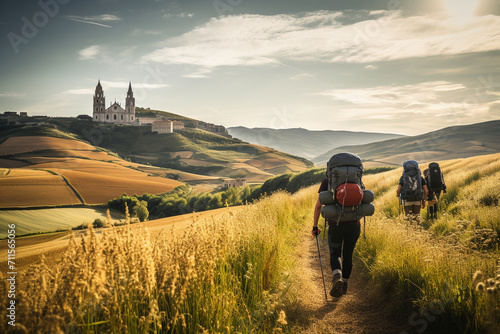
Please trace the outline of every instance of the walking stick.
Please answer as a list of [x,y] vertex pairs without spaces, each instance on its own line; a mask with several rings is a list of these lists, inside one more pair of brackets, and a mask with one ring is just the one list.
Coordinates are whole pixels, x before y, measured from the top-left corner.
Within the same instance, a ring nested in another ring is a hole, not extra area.
[[363,237],[366,241],[366,236],[365,232],[366,228],[366,216],[364,216],[363,219],[364,219],[363,228]]
[[325,282],[323,270],[321,256],[319,244],[318,237],[316,234],[316,239],[318,251],[320,263],[321,270],[322,274],[322,278],[324,287],[325,296],[325,300],[328,300],[327,295]]
[[323,241],[325,240],[325,236],[327,232],[326,233],[327,229],[326,231],[327,221],[327,220],[325,217],[324,224],[324,228],[323,237]]
[[402,208],[401,210],[402,204],[402,199],[400,195],[399,198],[399,208],[398,212],[400,216],[402,213]]

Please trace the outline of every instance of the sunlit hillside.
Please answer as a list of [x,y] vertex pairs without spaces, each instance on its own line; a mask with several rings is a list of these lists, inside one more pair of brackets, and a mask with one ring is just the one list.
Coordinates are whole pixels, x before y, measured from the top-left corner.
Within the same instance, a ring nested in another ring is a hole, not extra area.
[[[396,188],[402,169],[364,177],[365,185],[376,192],[376,215],[367,220],[366,232],[367,238],[359,244],[358,252],[375,284],[373,289],[386,296],[391,296],[395,309],[407,309],[411,314],[413,305],[416,312],[412,317],[415,330],[421,329],[423,325],[441,333],[476,333],[480,332],[497,333],[500,327],[499,300],[497,296],[499,280],[500,211],[498,204],[500,197],[500,154],[495,154],[440,162],[448,191],[441,196],[437,220],[426,219],[426,210],[421,210],[422,225],[412,225],[399,214],[399,204],[395,194]],[[424,312],[432,312],[427,319]]]
[[395,165],[400,166],[404,161],[413,159],[420,161],[445,160],[492,154],[500,152],[500,120],[492,121],[467,125],[450,127],[416,136],[411,136],[362,145],[338,147],[320,156],[313,159],[313,162],[320,167],[328,161],[329,157],[338,152],[350,152],[355,153],[362,157],[367,166]]
[[109,200],[124,193],[165,193],[184,183],[169,178],[154,176],[140,170],[137,165],[124,160],[106,151],[78,140],[41,136],[18,136],[9,138],[0,144],[0,180],[0,208],[40,207],[105,203]]

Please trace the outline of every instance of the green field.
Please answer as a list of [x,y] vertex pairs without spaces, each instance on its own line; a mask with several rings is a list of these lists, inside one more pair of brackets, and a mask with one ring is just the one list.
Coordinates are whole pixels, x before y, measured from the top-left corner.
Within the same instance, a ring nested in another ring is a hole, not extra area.
[[[50,209],[22,210],[0,210],[0,220],[2,223],[0,226],[0,238],[7,238],[7,225],[12,224],[16,224],[16,234],[21,235],[50,232],[61,230],[68,230],[76,227],[84,223],[91,223],[97,218],[106,219],[106,210],[99,208],[52,208]],[[110,214],[115,221],[125,217],[119,213],[113,212]]]

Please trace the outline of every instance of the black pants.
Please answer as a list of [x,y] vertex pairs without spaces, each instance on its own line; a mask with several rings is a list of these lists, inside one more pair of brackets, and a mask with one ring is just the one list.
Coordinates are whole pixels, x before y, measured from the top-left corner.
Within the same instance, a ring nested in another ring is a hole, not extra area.
[[344,223],[339,223],[337,226],[336,222],[332,222],[329,226],[328,240],[330,252],[330,262],[332,271],[339,269],[342,271],[342,278],[349,278],[352,270],[352,259],[355,246],[360,235],[360,224]]

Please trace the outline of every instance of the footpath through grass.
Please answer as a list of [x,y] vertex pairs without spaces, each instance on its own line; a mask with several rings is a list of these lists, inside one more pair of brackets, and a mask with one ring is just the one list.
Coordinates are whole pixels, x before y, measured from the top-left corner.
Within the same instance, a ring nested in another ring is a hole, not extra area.
[[[312,186],[293,195],[279,192],[254,204],[231,210],[222,218],[195,222],[183,238],[173,238],[170,231],[153,240],[146,229],[132,233],[130,229],[110,229],[97,236],[91,228],[82,242],[72,241],[68,252],[59,265],[50,267],[42,264],[25,272],[22,278],[26,288],[18,294],[17,320],[29,331],[100,333],[251,333],[294,332],[300,328],[298,300],[290,286],[300,274],[294,249],[305,226],[311,224],[313,207],[317,197],[317,186]],[[367,219],[366,240],[359,239],[356,255],[364,262],[370,282],[365,282],[382,301],[392,303],[395,312],[408,314],[409,333],[500,333],[500,272],[498,268],[499,254],[500,211],[498,206],[499,190],[500,154],[441,163],[448,189],[442,199],[438,220],[423,220],[422,226],[411,226],[398,214],[398,203],[395,193],[401,169],[363,177],[366,187],[375,191],[376,215]],[[7,302],[7,290],[0,290],[3,305]],[[6,319],[6,308],[0,308],[0,318]],[[0,332],[6,331],[6,321],[1,321]]]

